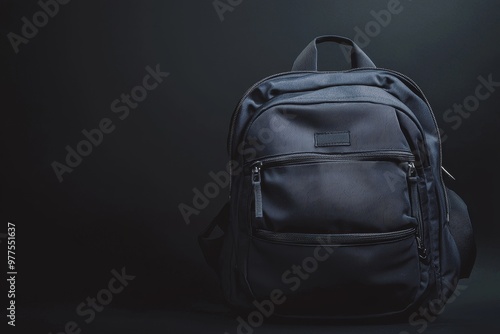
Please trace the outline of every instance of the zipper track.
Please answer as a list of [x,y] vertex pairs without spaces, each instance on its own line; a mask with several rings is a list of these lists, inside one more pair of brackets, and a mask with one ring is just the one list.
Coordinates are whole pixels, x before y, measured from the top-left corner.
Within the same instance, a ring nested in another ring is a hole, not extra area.
[[234,126],[236,122],[237,117],[241,109],[243,102],[254,89],[261,84],[266,81],[278,77],[287,75],[298,74],[320,74],[346,73],[358,71],[373,70],[381,70],[389,72],[404,79],[414,87],[421,96],[429,108],[431,112],[436,128],[438,128],[437,122],[433,113],[431,106],[420,87],[409,77],[397,71],[385,68],[375,67],[364,67],[362,68],[355,68],[347,70],[339,71],[295,71],[281,72],[264,78],[255,83],[249,88],[247,90],[239,101],[233,112],[230,124],[230,128],[228,146],[228,153],[232,156],[232,140],[234,133]]
[[361,161],[384,160],[392,160],[404,162],[408,162],[415,161],[415,158],[411,152],[399,151],[380,151],[378,152],[364,152],[337,154],[315,153],[304,153],[288,154],[270,157],[248,163],[249,166],[269,167],[298,164],[302,163],[313,162],[348,161]]
[[351,245],[362,244],[379,243],[402,240],[414,236],[416,232],[416,228],[412,227],[404,230],[399,231],[376,233],[356,233],[334,234],[323,234],[297,233],[287,232],[281,233],[259,229],[254,230],[253,235],[255,237],[269,241],[284,243],[307,244],[332,244]]
[[[236,122],[237,117],[241,109],[243,102],[252,91],[258,86],[264,82],[271,79],[282,76],[294,74],[304,74],[319,73],[314,71],[289,71],[285,72],[281,72],[264,78],[255,83],[249,88],[247,90],[239,101],[233,112],[231,120],[228,141],[228,153],[232,158],[232,140],[234,132],[234,126]],[[361,69],[362,68],[356,68],[342,71],[326,71],[321,73],[346,73],[354,71]]]
[[[301,164],[314,163],[323,163],[343,161],[392,161],[408,164],[408,174],[410,170],[415,170],[414,165],[415,158],[410,152],[400,151],[376,151],[372,152],[367,152],[336,154],[312,153],[283,154],[285,155],[267,157],[269,158],[247,163],[243,169],[251,171],[251,180],[254,194],[255,206],[255,218],[263,218],[263,204],[261,182],[261,170],[279,166],[296,166]],[[407,176],[414,177],[412,175]]]
[[441,137],[439,131],[439,127],[435,115],[431,106],[428,100],[420,87],[410,78],[404,74],[396,71],[384,68],[378,68],[378,69],[387,71],[396,75],[404,79],[414,87],[421,96],[424,101],[428,107],[434,124],[437,131],[437,135],[439,150],[439,161],[440,171],[439,169],[440,182],[443,188],[443,192],[445,201],[445,218],[446,222],[449,222],[449,200],[444,181],[442,173],[443,166],[442,161],[442,146]]
[[414,163],[412,161],[409,165],[408,177],[409,183],[409,192],[411,207],[411,213],[413,217],[417,220],[418,227],[417,234],[417,242],[419,251],[419,255],[422,259],[426,259],[427,255],[427,251],[425,247],[425,236],[421,205],[420,202],[420,197],[418,187],[418,174]]
[[[278,73],[264,78],[252,85],[245,93],[239,101],[233,112],[231,120],[228,141],[228,152],[230,156],[230,160],[232,160],[232,144],[234,132],[234,127],[238,115],[241,110],[242,103],[251,92],[259,85],[268,80],[281,76],[293,74],[303,74],[334,73],[345,73],[358,71],[375,70],[379,70],[386,71],[398,77],[403,79],[413,87],[427,105],[434,123],[435,127],[439,134],[439,127],[430,103],[421,89],[411,78],[397,71],[390,69],[378,67],[363,67],[340,71],[291,71]],[[440,136],[438,135],[439,151],[439,162],[440,170],[439,172],[440,182],[443,188],[443,193],[445,201],[445,218],[448,223],[449,219],[449,199],[445,187],[442,171],[442,145]],[[230,183],[229,187],[231,191],[232,181],[232,175],[230,175]]]

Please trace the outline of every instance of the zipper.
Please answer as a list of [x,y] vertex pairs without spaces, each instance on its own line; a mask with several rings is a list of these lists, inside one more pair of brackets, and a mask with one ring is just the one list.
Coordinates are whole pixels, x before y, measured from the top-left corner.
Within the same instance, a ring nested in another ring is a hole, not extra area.
[[[234,128],[236,121],[237,117],[240,113],[243,102],[254,89],[264,82],[281,76],[297,74],[306,74],[319,73],[315,71],[288,71],[274,74],[266,77],[260,80],[255,83],[249,88],[247,90],[240,99],[238,103],[233,112],[230,123],[229,133],[227,146],[228,152],[232,159],[232,140],[234,133]],[[356,71],[362,69],[375,69],[373,68],[354,68],[350,69],[341,71],[322,71],[322,73],[346,73]]]
[[425,238],[420,203],[420,198],[418,188],[418,176],[416,168],[414,162],[409,162],[408,167],[408,178],[410,186],[410,190],[411,212],[412,216],[417,220],[417,234],[416,238],[419,252],[420,259],[426,259],[427,255],[427,251],[425,247],[424,238]]
[[261,175],[260,171],[262,164],[259,162],[252,167],[252,176],[251,174],[254,194],[255,217],[258,218],[262,218],[263,216],[262,200],[261,183]]
[[395,241],[399,241],[415,235],[415,228],[410,228],[400,231],[376,233],[356,233],[334,234],[327,234],[293,233],[289,232],[281,233],[259,229],[254,230],[253,236],[265,240],[283,243],[308,244],[323,244],[346,245],[350,245],[376,243]]
[[[428,100],[425,95],[421,89],[412,79],[405,75],[399,72],[393,70],[382,68],[378,68],[378,69],[387,71],[396,75],[404,79],[414,87],[420,95],[428,107],[435,126],[435,128],[438,134],[437,138],[439,145],[439,164],[440,168],[443,169],[442,158],[442,146],[441,137],[439,134],[439,127],[435,116],[431,106]],[[446,222],[449,222],[450,216],[449,200],[444,181],[442,171],[440,170],[439,172],[441,187],[442,185],[445,202],[445,218]]]
[[[228,152],[232,161],[232,144],[236,120],[241,110],[242,103],[251,92],[259,85],[268,80],[281,76],[293,74],[305,74],[320,73],[317,71],[289,71],[275,74],[262,79],[251,86],[245,93],[239,101],[233,112],[230,125],[228,140]],[[431,106],[425,95],[419,86],[409,77],[397,71],[385,68],[375,67],[366,67],[362,68],[357,68],[341,71],[321,71],[321,73],[345,73],[357,71],[372,70],[379,70],[386,71],[402,79],[411,85],[425,102],[430,111],[436,130],[438,130],[438,124]],[[441,170],[439,174],[440,178],[440,182],[443,188],[445,203],[445,216],[446,222],[449,222],[449,202],[448,195],[446,191],[442,173]],[[439,166],[442,167],[442,148],[441,137],[438,135],[439,151]],[[230,169],[230,181],[229,188],[231,191],[232,183],[232,172]]]
[[259,218],[263,217],[263,209],[261,183],[261,170],[264,168],[269,168],[278,166],[295,165],[309,163],[317,163],[337,161],[382,161],[392,160],[400,162],[412,162],[416,159],[410,152],[398,151],[385,151],[381,152],[363,152],[355,153],[333,154],[309,153],[286,154],[279,156],[274,156],[250,163],[251,173],[251,177],[254,195],[255,217]]
[[399,151],[391,151],[368,152],[345,153],[341,154],[313,153],[303,153],[287,154],[265,158],[251,163],[251,166],[259,166],[262,168],[267,167],[314,162],[345,161],[368,161],[373,160],[377,161],[380,160],[384,161],[389,160],[393,160],[402,162],[415,161],[415,158],[411,152]]

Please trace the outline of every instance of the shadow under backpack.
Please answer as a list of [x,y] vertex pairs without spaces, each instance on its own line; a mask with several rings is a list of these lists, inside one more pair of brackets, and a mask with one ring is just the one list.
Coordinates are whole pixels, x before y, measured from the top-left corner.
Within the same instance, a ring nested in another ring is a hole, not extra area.
[[[475,244],[466,205],[458,195],[446,187],[443,180],[441,143],[437,123],[427,99],[417,85],[405,75],[391,70],[376,67],[367,55],[351,40],[337,36],[321,36],[313,40],[298,56],[291,71],[270,76],[253,85],[241,99],[232,116],[228,138],[230,185],[230,199],[199,239],[206,260],[217,273],[226,301],[238,310],[248,312],[264,305],[278,316],[342,319],[393,319],[410,316],[414,312],[437,314],[456,288],[459,279],[469,277],[475,260]],[[345,71],[317,71],[317,43],[333,42],[350,47],[352,69]]]

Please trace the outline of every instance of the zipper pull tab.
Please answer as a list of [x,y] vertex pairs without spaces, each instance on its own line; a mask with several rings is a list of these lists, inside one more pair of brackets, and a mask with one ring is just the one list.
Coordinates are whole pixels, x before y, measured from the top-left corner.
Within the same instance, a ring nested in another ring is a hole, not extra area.
[[419,256],[422,260],[425,260],[427,257],[427,251],[424,245],[423,244],[422,239],[418,236],[416,237],[418,250]]
[[409,162],[408,165],[408,176],[411,181],[417,180],[416,179],[417,174],[416,172],[416,168],[414,162]]
[[254,201],[255,209],[255,218],[259,218],[263,217],[262,199],[261,186],[261,175],[260,171],[262,163],[261,162],[257,162],[252,169],[252,182],[254,193],[254,197],[255,203]]

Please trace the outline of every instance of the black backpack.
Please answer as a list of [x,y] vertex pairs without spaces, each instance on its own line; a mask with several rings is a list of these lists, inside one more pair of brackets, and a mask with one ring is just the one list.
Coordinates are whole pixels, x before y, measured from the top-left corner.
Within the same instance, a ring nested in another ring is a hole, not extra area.
[[[439,313],[456,288],[459,279],[469,277],[475,260],[475,246],[466,206],[457,194],[447,188],[443,180],[440,136],[435,117],[427,100],[417,85],[405,75],[391,70],[376,67],[363,51],[349,39],[337,36],[322,36],[313,40],[295,60],[292,71],[270,76],[253,85],[241,99],[232,116],[228,139],[230,186],[230,199],[199,240],[206,259],[218,274],[225,297],[229,304],[244,311],[270,315],[343,319],[375,319]],[[317,45],[324,41],[350,46],[352,69],[345,71],[317,71]]]

